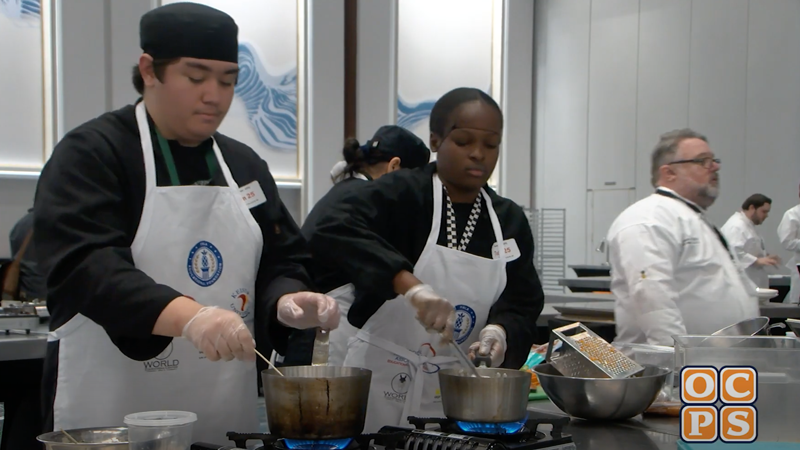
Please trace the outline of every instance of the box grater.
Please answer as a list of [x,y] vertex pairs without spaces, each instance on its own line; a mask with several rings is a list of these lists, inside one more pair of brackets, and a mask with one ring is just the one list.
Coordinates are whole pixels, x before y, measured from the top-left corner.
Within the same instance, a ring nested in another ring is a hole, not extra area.
[[[645,369],[579,322],[571,324],[552,330],[548,347],[546,358],[561,374],[568,377],[585,378],[611,378],[615,379],[626,378],[641,372]],[[556,353],[551,352],[556,340],[560,340],[562,344],[560,351]]]

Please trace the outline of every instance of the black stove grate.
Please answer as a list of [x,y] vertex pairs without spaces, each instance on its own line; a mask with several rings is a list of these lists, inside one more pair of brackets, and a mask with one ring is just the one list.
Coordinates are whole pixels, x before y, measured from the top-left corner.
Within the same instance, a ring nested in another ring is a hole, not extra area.
[[[546,436],[538,430],[539,425],[546,424],[552,427],[549,435],[553,438],[561,438],[564,426],[569,425],[569,417],[543,414],[530,414],[522,425],[496,424],[502,430],[499,434],[490,424],[480,424],[483,426],[470,429],[465,429],[466,422],[461,422],[445,418],[427,418],[409,417],[408,421],[418,430],[430,429],[431,424],[439,431],[449,433],[457,433],[505,442],[523,442],[542,439]],[[507,432],[513,428],[517,428],[516,432]],[[503,430],[503,426],[508,427]]]
[[245,433],[227,432],[227,438],[239,448],[247,448],[247,441],[261,441],[265,450],[367,450],[373,442],[389,449],[403,449],[408,432],[363,434],[353,438],[330,440],[320,440],[316,441],[308,440],[298,440],[284,439],[270,434],[260,433]]

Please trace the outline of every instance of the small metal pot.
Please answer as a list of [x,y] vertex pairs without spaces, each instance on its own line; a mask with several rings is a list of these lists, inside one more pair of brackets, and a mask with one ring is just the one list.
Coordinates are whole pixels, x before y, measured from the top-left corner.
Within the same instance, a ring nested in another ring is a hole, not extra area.
[[[527,414],[527,407],[531,381],[531,373],[523,371],[508,369],[497,369],[480,367],[476,369],[481,377],[473,376],[470,371],[460,368],[445,369],[439,372],[439,378],[442,402],[445,416],[451,420],[486,423],[508,423],[523,421]],[[475,364],[479,364],[482,359],[476,359]]]
[[45,445],[47,450],[127,450],[129,446],[128,439],[128,429],[125,427],[107,427],[103,428],[87,428],[70,430],[66,430],[68,434],[80,443],[77,444],[72,442],[63,431],[56,431],[43,434],[38,436],[37,440]]
[[265,404],[270,433],[288,439],[318,440],[325,439],[342,439],[360,435],[364,428],[372,371],[362,368],[326,366],[298,366],[280,368],[284,376],[280,376],[272,369],[262,371]]

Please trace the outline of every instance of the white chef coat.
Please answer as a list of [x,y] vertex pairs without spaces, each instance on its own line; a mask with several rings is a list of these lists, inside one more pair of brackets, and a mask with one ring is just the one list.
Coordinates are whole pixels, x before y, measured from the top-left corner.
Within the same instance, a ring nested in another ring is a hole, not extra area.
[[[680,199],[654,194],[628,207],[614,222],[607,235],[612,278],[611,289],[615,296],[616,342],[623,342],[673,346],[673,335],[708,334],[739,321],[759,316],[759,308],[754,285],[749,281],[723,244],[712,227],[701,214]],[[665,192],[677,196],[673,191],[661,188]]]
[[728,243],[730,250],[734,252],[746,274],[759,288],[769,288],[769,272],[767,267],[756,265],[756,259],[767,256],[764,240],[757,232],[755,224],[741,211],[736,211],[720,229]]
[[783,247],[794,254],[786,266],[791,272],[791,287],[790,291],[784,299],[784,303],[796,303],[800,302],[800,273],[797,266],[800,262],[800,204],[786,211],[778,227],[777,233]]

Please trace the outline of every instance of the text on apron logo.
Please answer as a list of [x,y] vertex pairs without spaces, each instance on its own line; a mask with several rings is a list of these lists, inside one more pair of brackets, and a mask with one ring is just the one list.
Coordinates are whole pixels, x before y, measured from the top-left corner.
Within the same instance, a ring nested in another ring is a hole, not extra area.
[[223,268],[223,260],[219,251],[214,245],[207,241],[200,241],[193,247],[189,253],[187,264],[188,274],[193,281],[200,286],[205,287],[211,286],[220,278]]
[[231,310],[240,315],[243,319],[247,317],[251,314],[252,304],[250,292],[247,288],[239,288],[231,294],[232,302],[230,305]]
[[158,372],[172,370],[176,370],[179,365],[179,361],[177,358],[169,359],[174,349],[173,342],[170,342],[166,348],[158,355],[153,359],[143,362],[144,368],[146,372]]
[[464,343],[468,339],[476,324],[476,313],[472,308],[466,305],[457,305],[455,308],[456,314],[456,318],[454,326],[454,338],[459,345]]

